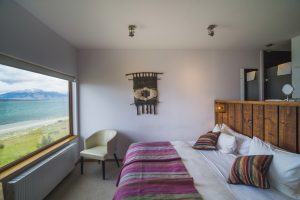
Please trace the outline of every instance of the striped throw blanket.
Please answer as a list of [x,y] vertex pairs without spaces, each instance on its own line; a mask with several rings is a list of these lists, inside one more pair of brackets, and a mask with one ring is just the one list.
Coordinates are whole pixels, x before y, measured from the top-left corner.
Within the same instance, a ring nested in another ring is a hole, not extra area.
[[193,200],[201,199],[201,197],[197,190],[195,189],[192,177],[190,177],[185,167],[176,151],[170,142],[155,142],[151,143],[135,143],[130,146],[123,162],[124,164],[120,173],[117,183],[118,188],[113,199],[116,200],[159,200],[184,199],[188,200],[195,199]]
[[174,161],[162,162],[164,161],[154,162],[135,162],[125,166],[122,170],[120,174],[121,178],[117,184],[118,185],[123,185],[129,183],[138,181],[147,180],[175,178],[186,178],[190,177],[184,165],[181,160],[172,160]]
[[123,163],[124,166],[137,161],[139,162],[144,161],[155,161],[153,162],[161,161],[165,161],[180,160],[180,158],[177,152],[171,144],[170,142],[149,142],[147,143],[135,143],[131,145],[130,146],[125,156]]

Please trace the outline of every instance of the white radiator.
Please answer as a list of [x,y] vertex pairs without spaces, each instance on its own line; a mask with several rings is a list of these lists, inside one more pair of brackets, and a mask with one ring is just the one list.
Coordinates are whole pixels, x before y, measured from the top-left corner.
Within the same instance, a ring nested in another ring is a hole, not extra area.
[[52,155],[46,159],[27,170],[7,183],[6,194],[7,200],[40,200],[46,197],[49,192],[54,189],[57,184],[74,168],[76,160],[77,143],[72,143]]

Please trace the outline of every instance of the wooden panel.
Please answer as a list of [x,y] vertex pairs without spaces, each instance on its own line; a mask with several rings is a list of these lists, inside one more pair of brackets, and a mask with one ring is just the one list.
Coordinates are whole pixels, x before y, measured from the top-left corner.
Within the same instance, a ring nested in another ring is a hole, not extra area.
[[246,136],[252,137],[253,122],[252,121],[252,105],[246,104],[248,105],[243,105],[243,134],[248,135]]
[[223,118],[222,113],[215,113],[215,122],[216,124],[220,124],[223,123]]
[[265,105],[265,112],[264,121],[265,125],[264,129],[265,131],[264,135],[265,141],[269,142],[274,145],[278,146],[278,106],[269,105]]
[[262,105],[253,105],[253,136],[255,136],[261,139],[262,140],[264,140],[264,106]]
[[228,111],[227,113],[228,109],[228,104],[225,104],[225,108],[226,112],[224,113],[222,113],[222,118],[223,116],[222,120],[223,118],[223,123],[228,124]]
[[235,129],[237,132],[242,133],[243,129],[243,116],[242,111],[243,105],[241,104],[235,104]]
[[297,152],[297,128],[296,117],[297,111],[296,107],[292,107],[280,106],[279,109],[279,147],[280,147],[289,151],[293,152]]
[[234,118],[235,114],[235,108],[234,104],[228,104],[228,111],[227,109],[228,113],[228,123],[227,125],[232,128],[234,129],[235,125],[235,116]]
[[275,102],[253,101],[240,101],[216,100],[215,103],[221,103],[226,106],[225,113],[216,113],[216,123],[228,123],[227,125],[236,131],[250,137],[255,136],[263,140],[288,151],[300,153],[300,102]]
[[215,103],[220,103],[227,104],[231,103],[232,104],[244,104],[261,105],[268,105],[285,106],[300,106],[300,102],[295,102],[279,101],[248,101],[232,100],[215,100]]

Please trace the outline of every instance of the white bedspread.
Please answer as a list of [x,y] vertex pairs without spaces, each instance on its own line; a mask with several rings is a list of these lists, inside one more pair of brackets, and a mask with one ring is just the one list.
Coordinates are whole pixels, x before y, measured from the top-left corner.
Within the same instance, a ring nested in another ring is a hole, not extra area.
[[204,200],[291,200],[291,198],[287,197],[283,194],[272,188],[266,190],[244,185],[236,185],[228,184],[227,181],[231,167],[237,155],[229,154],[224,154],[218,151],[204,151],[196,150],[192,149],[193,142],[173,141],[175,142],[171,142],[174,146],[178,153],[181,157],[183,162],[191,176],[194,178],[195,186],[196,188],[202,196]]

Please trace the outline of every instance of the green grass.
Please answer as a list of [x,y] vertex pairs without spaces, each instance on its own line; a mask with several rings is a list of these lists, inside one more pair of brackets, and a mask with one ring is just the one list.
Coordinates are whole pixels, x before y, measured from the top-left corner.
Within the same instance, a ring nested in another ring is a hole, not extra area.
[[8,133],[12,137],[7,137],[7,134],[2,134],[6,136],[0,139],[0,167],[1,167],[26,155],[32,152],[65,136],[69,134],[69,120],[61,120],[53,124],[48,125],[35,128],[25,129],[27,130],[17,131],[12,133]]

